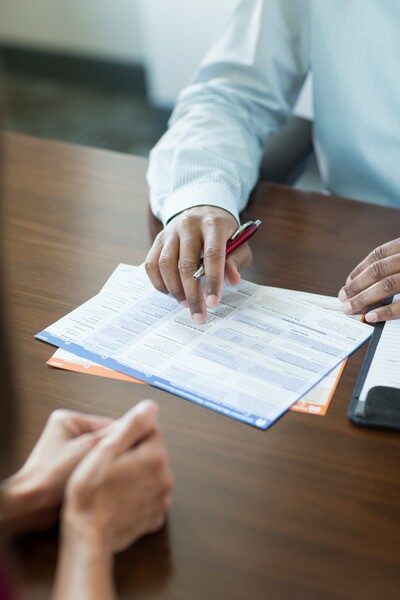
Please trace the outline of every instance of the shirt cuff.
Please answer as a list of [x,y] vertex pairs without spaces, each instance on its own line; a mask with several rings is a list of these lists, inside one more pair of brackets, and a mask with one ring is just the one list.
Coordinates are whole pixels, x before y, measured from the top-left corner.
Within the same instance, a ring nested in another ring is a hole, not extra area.
[[191,208],[198,206],[207,205],[224,209],[233,215],[239,224],[240,222],[237,203],[229,187],[222,183],[218,182],[202,182],[189,184],[179,189],[170,196],[164,203],[160,211],[160,217],[164,226],[175,216],[185,210]]

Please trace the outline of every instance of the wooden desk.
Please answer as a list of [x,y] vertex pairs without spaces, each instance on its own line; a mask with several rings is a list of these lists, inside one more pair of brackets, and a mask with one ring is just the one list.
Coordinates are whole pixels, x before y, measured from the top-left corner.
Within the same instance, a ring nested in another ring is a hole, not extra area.
[[[18,436],[18,453],[21,461],[30,449],[50,412],[60,406],[117,417],[143,396],[156,398],[161,406],[161,421],[169,442],[176,479],[175,499],[167,530],[143,540],[118,558],[116,572],[120,597],[183,600],[304,600],[400,598],[400,435],[354,428],[347,420],[346,411],[363,353],[351,359],[326,417],[289,413],[265,433],[153,388],[53,370],[44,365],[53,348],[33,340],[33,334],[95,294],[119,261],[138,264],[144,260],[150,241],[144,159],[13,135],[6,135],[7,230],[6,235],[12,322],[20,379],[21,426]],[[335,295],[354,264],[376,245],[399,236],[399,213],[391,210],[276,186],[262,185],[257,191],[249,212],[265,221],[263,232],[253,238],[254,263],[245,276],[255,282]],[[57,544],[55,532],[39,537],[28,537],[19,546],[23,572],[33,598],[47,598],[53,575]]]

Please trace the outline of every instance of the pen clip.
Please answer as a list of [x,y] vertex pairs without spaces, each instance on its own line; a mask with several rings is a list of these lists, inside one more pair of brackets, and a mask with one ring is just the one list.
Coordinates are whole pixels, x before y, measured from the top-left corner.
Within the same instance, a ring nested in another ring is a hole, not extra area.
[[234,240],[238,238],[243,232],[247,230],[250,226],[254,224],[254,222],[252,221],[248,221],[239,227],[232,235],[229,239],[233,241]]

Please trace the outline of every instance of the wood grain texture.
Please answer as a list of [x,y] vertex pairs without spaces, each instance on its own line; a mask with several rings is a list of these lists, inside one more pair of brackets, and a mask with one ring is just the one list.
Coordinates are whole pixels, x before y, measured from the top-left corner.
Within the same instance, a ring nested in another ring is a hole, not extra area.
[[[21,462],[35,441],[50,411],[60,406],[117,417],[144,396],[160,401],[161,422],[169,443],[177,482],[174,501],[167,529],[143,540],[117,558],[116,573],[120,597],[172,600],[304,600],[399,598],[400,582],[400,437],[393,433],[357,429],[347,421],[346,410],[361,362],[363,350],[350,360],[326,418],[290,412],[265,433],[156,389],[51,369],[44,364],[53,349],[32,339],[34,334],[97,292],[118,262],[139,264],[145,257],[157,225],[149,215],[144,159],[8,134],[6,138],[6,227],[7,277],[20,395],[20,426],[17,437],[18,457]],[[254,262],[244,275],[255,282],[335,295],[351,269],[373,246],[399,236],[399,213],[392,210],[261,183],[254,194],[246,215],[264,219],[263,229],[253,238]],[[24,538],[18,546],[22,572],[31,598],[48,598],[57,553],[57,535],[52,533]]]

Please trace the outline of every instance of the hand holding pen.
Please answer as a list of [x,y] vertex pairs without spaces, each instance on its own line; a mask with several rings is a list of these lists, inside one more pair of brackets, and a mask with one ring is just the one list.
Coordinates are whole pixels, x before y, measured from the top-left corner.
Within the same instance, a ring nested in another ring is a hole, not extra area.
[[[252,263],[252,255],[249,245],[242,238],[239,247],[227,254],[227,246],[233,232],[237,233],[237,221],[230,213],[223,209],[207,205],[203,205],[186,210],[173,218],[156,238],[145,262],[146,270],[153,285],[158,291],[174,296],[179,302],[188,307],[194,322],[201,323],[207,319],[206,308],[211,308],[218,305],[222,296],[224,280],[233,285],[239,285],[241,270]],[[200,280],[193,277],[198,268],[201,255],[204,262],[205,275],[204,285],[200,285]]]
[[[227,257],[249,240],[256,232],[261,224],[261,220],[257,220],[255,221],[249,221],[240,226],[232,235],[229,239],[226,245],[226,249],[225,256]],[[203,257],[201,263],[197,271],[193,275],[194,279],[198,280],[205,275],[205,267]]]

